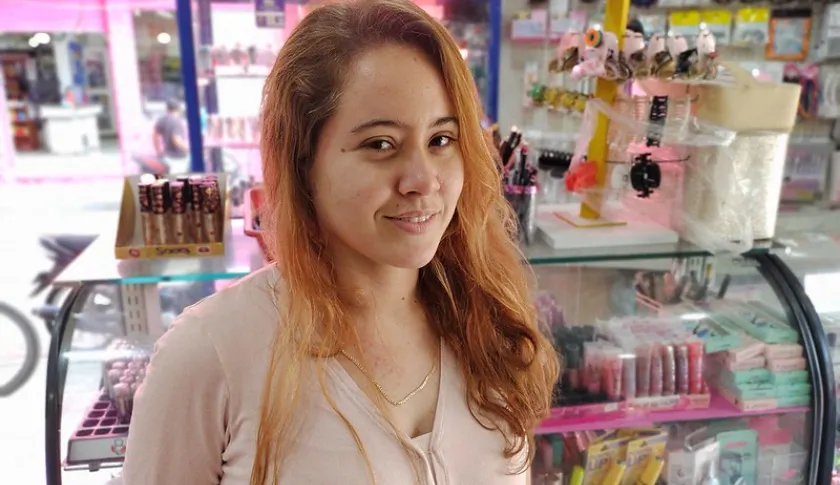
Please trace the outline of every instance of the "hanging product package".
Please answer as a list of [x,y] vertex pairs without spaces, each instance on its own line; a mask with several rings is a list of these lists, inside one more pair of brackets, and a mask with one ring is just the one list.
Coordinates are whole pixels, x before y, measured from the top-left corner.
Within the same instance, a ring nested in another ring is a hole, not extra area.
[[722,63],[730,79],[721,78],[716,82],[697,86],[698,99],[694,107],[698,121],[733,131],[736,135],[730,144],[719,146],[694,146],[689,148],[690,157],[685,168],[681,225],[680,232],[684,238],[705,247],[720,247],[723,240],[732,243],[740,250],[749,250],[756,240],[771,239],[774,235],[789,135],[795,123],[801,89],[799,85],[756,81],[750,73],[735,65]]

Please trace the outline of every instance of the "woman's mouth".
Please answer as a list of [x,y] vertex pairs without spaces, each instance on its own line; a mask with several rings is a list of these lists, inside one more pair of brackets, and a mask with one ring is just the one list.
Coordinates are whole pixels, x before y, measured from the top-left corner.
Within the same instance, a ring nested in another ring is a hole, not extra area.
[[429,213],[431,214],[406,215],[394,217],[386,217],[386,219],[390,221],[399,228],[413,235],[419,235],[425,233],[434,221],[438,213]]

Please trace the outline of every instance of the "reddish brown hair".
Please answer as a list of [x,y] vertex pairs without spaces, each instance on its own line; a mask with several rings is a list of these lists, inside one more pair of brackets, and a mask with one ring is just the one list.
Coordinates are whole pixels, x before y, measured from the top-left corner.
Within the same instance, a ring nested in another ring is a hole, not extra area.
[[[457,46],[445,28],[410,0],[366,0],[347,2],[331,2],[310,12],[289,36],[265,84],[261,148],[267,212],[262,215],[271,248],[284,278],[283,313],[274,345],[263,400],[251,485],[276,483],[287,446],[283,446],[295,425],[294,412],[299,397],[298,386],[305,361],[313,356],[333,356],[341,346],[356,346],[355,333],[343,316],[351,304],[338,292],[314,212],[309,175],[322,127],[337,108],[347,67],[365,50],[388,43],[404,44],[424,52],[440,71],[460,125],[459,143],[464,162],[464,187],[454,217],[432,262],[420,270],[420,295],[434,327],[458,359],[466,382],[466,398],[474,415],[505,434],[507,446],[498,452],[509,458],[526,450],[533,457],[533,430],[547,414],[560,366],[548,340],[537,330],[529,285],[529,274],[511,237],[513,218],[508,204],[504,201],[492,147],[479,126],[482,113],[472,77]],[[344,419],[362,449],[360,440],[350,422]],[[319,365],[319,379],[324,389],[323,365]]]

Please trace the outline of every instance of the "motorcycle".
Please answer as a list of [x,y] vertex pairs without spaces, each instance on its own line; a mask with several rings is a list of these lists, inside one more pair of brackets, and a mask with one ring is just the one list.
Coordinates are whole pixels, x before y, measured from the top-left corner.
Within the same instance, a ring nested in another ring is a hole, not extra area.
[[39,243],[46,251],[48,256],[52,263],[51,269],[40,273],[33,280],[34,288],[30,294],[30,298],[37,297],[46,291],[46,296],[42,305],[33,310],[33,314],[44,322],[45,327],[50,334],[53,332],[67,288],[53,285],[55,280],[67,267],[74,260],[96,239],[96,235],[82,235],[78,236],[63,235],[59,236],[47,236],[41,237]]

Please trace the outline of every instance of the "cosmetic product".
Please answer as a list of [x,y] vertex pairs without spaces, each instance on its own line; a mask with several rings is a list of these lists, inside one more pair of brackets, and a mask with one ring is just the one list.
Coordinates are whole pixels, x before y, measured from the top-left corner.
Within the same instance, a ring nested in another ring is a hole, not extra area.
[[584,470],[582,467],[575,465],[570,478],[569,485],[582,485],[584,477]]
[[639,397],[646,397],[650,395],[651,361],[651,347],[646,344],[641,344],[636,347],[636,395]]
[[198,243],[209,242],[204,239],[203,219],[203,195],[201,185],[204,180],[202,176],[193,176],[189,178],[190,190],[190,203],[194,227],[192,229],[193,239],[192,243]]
[[118,418],[120,423],[125,424],[129,423],[131,415],[131,403],[132,405],[130,384],[123,383],[119,383],[114,386],[114,404],[116,408]]
[[584,363],[585,369],[584,380],[584,384],[587,390],[590,395],[596,395],[600,394],[602,390],[601,385],[601,377],[603,365],[602,355],[599,348],[595,342],[588,342],[584,344]]
[[167,227],[166,214],[169,205],[168,190],[168,182],[163,179],[161,179],[154,182],[151,187],[152,218],[154,227],[153,240],[153,244],[162,245],[170,244]]
[[521,200],[520,227],[526,244],[530,244],[535,239],[537,227],[536,222],[538,205],[537,200],[538,188],[533,182],[529,182],[529,185],[523,187],[523,192],[521,196]]
[[200,189],[203,196],[202,219],[202,225],[204,232],[204,240],[211,243],[220,241],[219,230],[218,232],[217,222],[220,200],[218,192],[218,187],[213,181],[206,181],[201,184]]
[[170,186],[172,207],[170,217],[172,241],[175,244],[185,244],[188,240],[187,236],[186,213],[186,209],[185,188],[183,182],[171,182]]
[[500,147],[500,151],[501,161],[503,167],[508,167],[509,162],[511,162],[511,157],[516,147],[514,144],[518,133],[518,130],[516,126],[513,126],[510,133],[508,137],[502,144]]
[[685,395],[689,394],[689,378],[688,347],[684,344],[675,344],[673,347],[674,351],[675,373],[675,380],[676,394]]
[[636,356],[631,353],[625,353],[621,355],[622,363],[622,390],[624,399],[632,399],[636,397],[637,393],[637,387],[636,380],[637,371]]
[[566,359],[565,366],[566,384],[570,390],[580,389],[581,385],[580,372],[580,356],[581,352],[580,345],[570,342],[563,346],[565,359]]
[[602,387],[606,395],[608,401],[615,402],[620,400],[622,395],[622,362],[620,349],[606,349],[603,355],[602,379],[603,379]]
[[155,228],[152,217],[152,211],[151,196],[150,192],[151,188],[151,183],[145,182],[140,182],[137,187],[138,191],[139,211],[143,236],[144,245],[154,245],[154,240]]
[[662,366],[663,371],[662,378],[662,396],[674,395],[676,391],[676,368],[674,350],[674,346],[669,343],[661,346]]
[[648,461],[642,473],[634,485],[656,485],[660,477],[664,464],[663,457],[653,456]]
[[626,467],[626,463],[623,461],[617,461],[612,464],[603,481],[603,485],[619,485],[624,474]]
[[703,379],[704,358],[703,347],[703,343],[701,340],[694,338],[687,343],[688,365],[689,393],[693,395],[701,394]]
[[192,199],[192,188],[190,184],[190,178],[187,176],[180,176],[175,180],[183,185],[184,215],[184,224],[185,236],[187,243],[191,243],[195,242],[193,231],[194,226],[191,201]]
[[650,353],[650,364],[649,395],[656,397],[663,395],[663,377],[664,373],[663,366],[663,358],[664,346],[658,344],[654,344]]
[[114,391],[114,387],[119,383],[122,376],[122,369],[110,369],[106,374],[104,381],[105,390],[109,397],[113,400],[115,396]]

